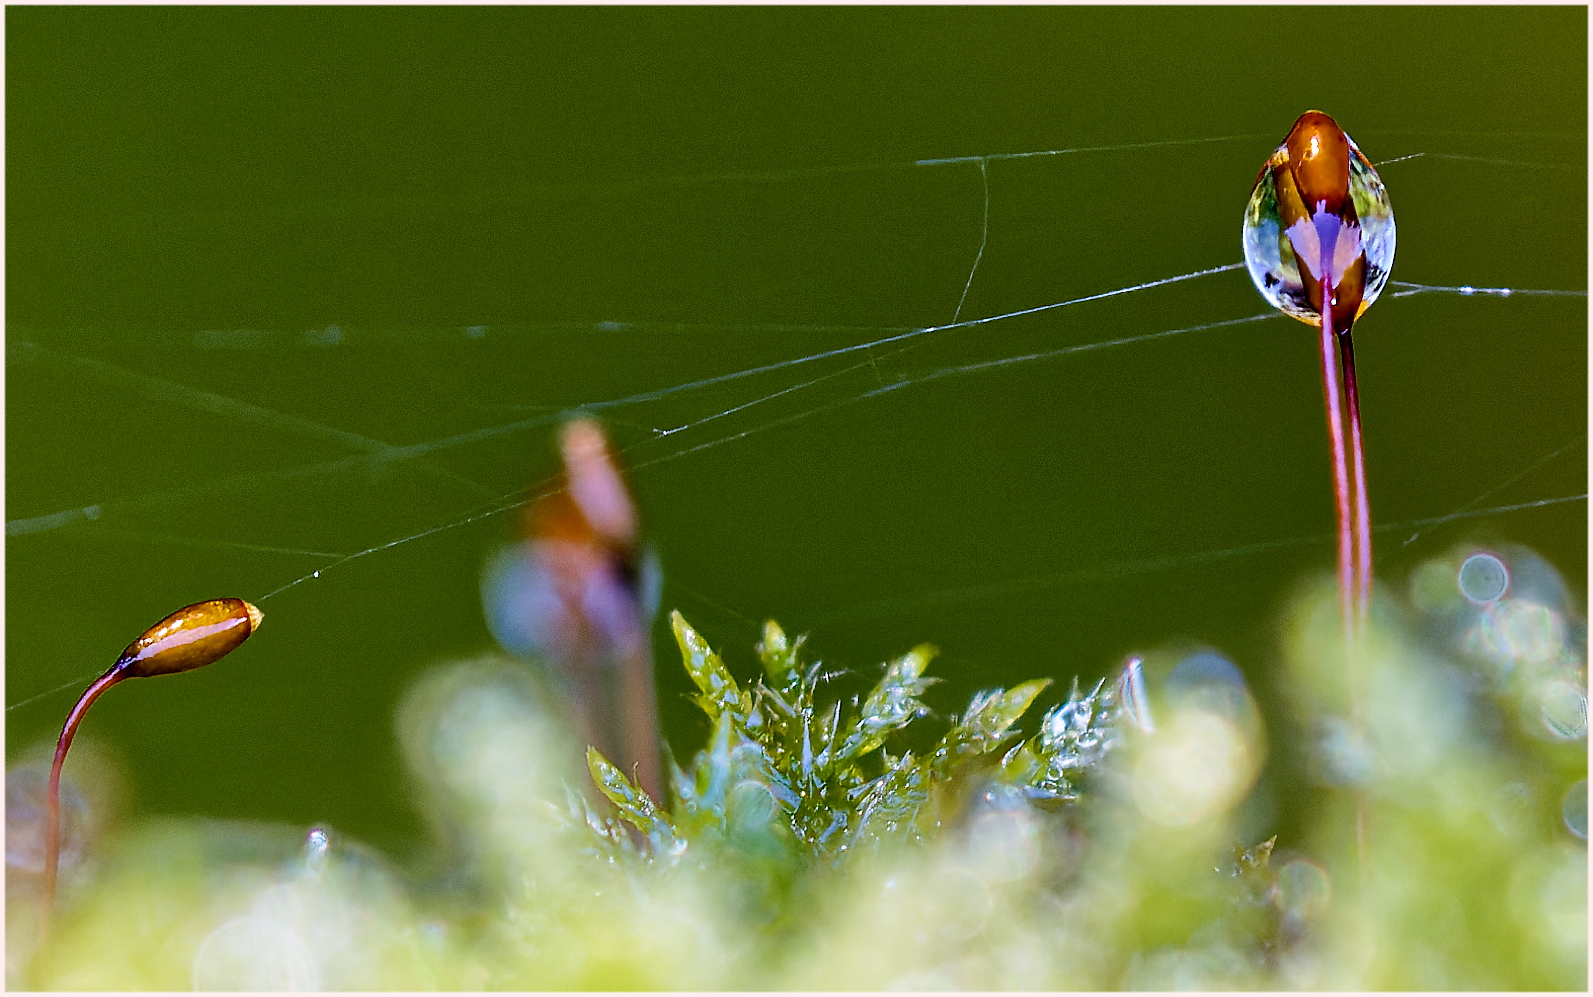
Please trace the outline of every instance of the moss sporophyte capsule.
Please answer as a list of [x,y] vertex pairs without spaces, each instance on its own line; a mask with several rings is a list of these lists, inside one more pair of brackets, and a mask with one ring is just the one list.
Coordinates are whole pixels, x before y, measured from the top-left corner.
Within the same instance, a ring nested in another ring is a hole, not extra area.
[[1371,533],[1363,455],[1360,410],[1351,336],[1353,323],[1378,296],[1388,280],[1395,249],[1395,225],[1387,192],[1373,165],[1331,117],[1317,110],[1304,113],[1261,168],[1245,211],[1242,239],[1247,266],[1257,288],[1270,303],[1292,317],[1320,328],[1320,357],[1335,480],[1341,610],[1347,637],[1364,631],[1368,618],[1371,583]]
[[581,739],[629,775],[652,797],[661,800],[663,787],[649,631],[657,597],[658,570],[652,553],[642,545],[639,516],[618,455],[598,421],[579,417],[563,424],[557,441],[563,468],[556,488],[537,498],[525,511],[522,540],[499,551],[485,567],[482,593],[489,627],[503,648],[546,665],[563,691]]
[[44,904],[46,916],[53,901],[60,847],[59,786],[62,768],[74,735],[89,707],[107,689],[125,679],[189,671],[219,660],[240,645],[259,627],[264,614],[255,606],[239,598],[223,598],[192,604],[166,617],[125,648],[114,665],[87,688],[70,712],[59,737],[49,779],[46,806],[46,851],[44,873]]

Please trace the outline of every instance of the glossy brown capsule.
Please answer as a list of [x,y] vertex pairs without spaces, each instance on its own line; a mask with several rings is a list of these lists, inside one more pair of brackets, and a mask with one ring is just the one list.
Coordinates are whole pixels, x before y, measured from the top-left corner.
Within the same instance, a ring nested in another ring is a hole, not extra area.
[[1318,111],[1309,111],[1298,119],[1284,142],[1289,157],[1285,169],[1278,171],[1278,206],[1301,268],[1301,276],[1313,305],[1321,312],[1326,301],[1334,329],[1345,333],[1360,312],[1364,296],[1366,262],[1359,219],[1350,192],[1350,145],[1347,137],[1330,116]]
[[1347,208],[1353,213],[1353,205],[1349,205],[1350,144],[1346,135],[1329,115],[1315,110],[1304,113],[1296,122],[1284,142],[1289,154],[1289,172],[1307,207],[1312,209],[1321,202],[1327,211],[1343,216]]
[[221,658],[241,644],[260,624],[264,614],[250,603],[238,598],[223,598],[193,604],[174,613],[152,627],[124,650],[113,668],[125,670],[130,677],[142,677],[186,671],[206,665]]
[[157,623],[122,651],[115,664],[84,691],[68,716],[58,741],[50,775],[46,804],[46,852],[44,874],[44,901],[46,917],[53,901],[60,847],[59,784],[64,760],[80,723],[92,703],[110,687],[128,678],[161,675],[191,670],[214,662],[234,650],[258,628],[264,614],[254,605],[236,597],[204,601],[185,607]]

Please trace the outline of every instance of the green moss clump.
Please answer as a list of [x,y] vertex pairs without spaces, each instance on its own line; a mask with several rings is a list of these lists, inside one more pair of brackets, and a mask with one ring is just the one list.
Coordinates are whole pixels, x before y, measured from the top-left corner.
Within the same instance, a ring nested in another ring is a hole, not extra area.
[[[1037,734],[1018,745],[1014,726],[1051,681],[1037,680],[977,694],[931,751],[916,757],[910,749],[894,756],[885,748],[887,740],[930,712],[921,697],[935,680],[924,675],[936,649],[925,644],[884,665],[884,674],[863,700],[820,702],[823,669],[800,662],[801,639],[790,643],[778,624],[768,622],[758,652],[765,673],[743,689],[699,634],[676,612],[670,620],[687,669],[698,690],[695,701],[713,725],[709,741],[687,771],[671,765],[672,813],[661,808],[594,749],[587,750],[592,779],[619,815],[642,835],[653,855],[679,857],[691,843],[736,841],[738,850],[786,854],[791,863],[829,862],[852,850],[926,840],[948,811],[957,809],[956,792],[977,776],[1036,801],[1070,801],[1076,798],[1080,779],[1119,743],[1117,697],[1100,682],[1087,696],[1074,689],[1068,700],[1047,713]],[[631,839],[612,825],[601,825],[603,840],[623,850]]]
[[[439,668],[420,682],[399,711],[400,740],[439,845],[425,875],[401,872],[359,845],[285,828],[164,820],[117,835],[68,878],[47,942],[35,950],[37,900],[25,871],[8,876],[8,982],[41,988],[506,989],[1584,989],[1587,977],[1585,802],[1585,633],[1561,607],[1433,605],[1377,604],[1371,634],[1345,648],[1330,587],[1305,591],[1288,614],[1281,665],[1293,716],[1284,722],[1318,775],[1289,798],[1309,816],[1291,841],[1268,828],[1267,731],[1238,671],[1213,655],[1146,654],[1113,682],[1078,687],[1022,729],[1048,681],[978,692],[960,713],[937,720],[926,703],[934,648],[922,645],[887,663],[868,692],[848,698],[771,622],[757,651],[762,673],[742,681],[677,613],[671,623],[710,733],[686,765],[669,762],[668,800],[653,800],[595,750],[578,748],[531,670],[496,656]],[[1347,670],[1361,679],[1364,709],[1354,716],[1344,691]],[[1583,696],[1581,720],[1566,705],[1566,689]]]

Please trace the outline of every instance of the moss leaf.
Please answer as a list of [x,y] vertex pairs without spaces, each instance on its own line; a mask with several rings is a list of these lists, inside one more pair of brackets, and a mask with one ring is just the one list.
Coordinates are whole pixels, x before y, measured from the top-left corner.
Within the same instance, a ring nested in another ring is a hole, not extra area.
[[682,654],[686,670],[701,694],[694,699],[712,720],[716,720],[723,711],[749,712],[750,704],[745,702],[740,689],[721,659],[698,633],[687,623],[679,612],[671,613],[671,624]]

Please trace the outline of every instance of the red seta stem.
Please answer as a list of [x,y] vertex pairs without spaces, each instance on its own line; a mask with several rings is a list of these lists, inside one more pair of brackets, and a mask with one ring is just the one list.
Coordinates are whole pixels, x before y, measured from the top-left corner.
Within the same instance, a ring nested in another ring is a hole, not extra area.
[[[1371,558],[1371,533],[1357,386],[1350,326],[1346,327],[1338,336],[1349,430],[1354,509],[1354,561],[1355,577],[1353,629],[1346,620],[1347,631],[1357,638],[1364,638],[1368,629],[1372,581]],[[1366,896],[1369,888],[1367,854],[1369,846],[1370,801],[1363,787],[1357,794],[1355,826],[1359,883],[1362,896]],[[1352,647],[1349,654],[1348,676],[1351,717],[1358,734],[1363,733],[1364,718],[1361,708],[1359,649]],[[1341,585],[1342,581],[1342,551],[1341,547]]]
[[1346,328],[1338,336],[1342,365],[1349,430],[1352,484],[1354,493],[1356,590],[1355,595],[1355,619],[1357,631],[1364,634],[1369,623],[1369,609],[1372,584],[1371,531],[1363,451],[1361,422],[1350,328]]
[[78,727],[90,706],[103,692],[130,675],[119,664],[97,679],[84,691],[70,713],[59,738],[52,765],[48,786],[46,804],[46,849],[44,871],[43,905],[44,917],[47,923],[55,892],[61,839],[59,792],[60,777],[65,759]]
[[620,664],[621,670],[625,758],[635,763],[634,775],[643,789],[660,805],[664,803],[656,697],[651,657],[646,647],[639,643],[637,648],[626,655]]
[[1353,636],[1354,572],[1352,520],[1349,475],[1346,457],[1344,420],[1342,411],[1339,359],[1335,346],[1330,307],[1323,307],[1320,325],[1320,355],[1329,438],[1333,461],[1337,530],[1337,557],[1341,614],[1347,647]]

